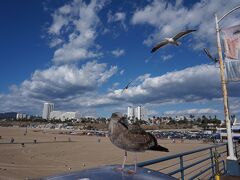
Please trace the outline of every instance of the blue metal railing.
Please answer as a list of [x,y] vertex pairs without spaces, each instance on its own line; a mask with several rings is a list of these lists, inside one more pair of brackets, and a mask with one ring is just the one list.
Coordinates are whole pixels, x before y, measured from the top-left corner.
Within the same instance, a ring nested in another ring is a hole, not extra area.
[[[222,175],[226,173],[226,169],[225,162],[227,155],[227,143],[222,143],[220,144],[214,145],[190,151],[172,155],[156,159],[146,161],[138,163],[137,166],[140,167],[149,166],[167,162],[171,161],[171,163],[166,163],[164,167],[163,166],[157,170],[177,178],[182,180],[187,179],[194,179],[198,178],[209,179],[214,179],[216,172],[216,166],[218,166],[219,171]],[[240,153],[240,146],[235,143],[234,148],[236,157],[239,157]],[[188,156],[191,159],[187,159]],[[217,153],[217,158],[216,156]]]

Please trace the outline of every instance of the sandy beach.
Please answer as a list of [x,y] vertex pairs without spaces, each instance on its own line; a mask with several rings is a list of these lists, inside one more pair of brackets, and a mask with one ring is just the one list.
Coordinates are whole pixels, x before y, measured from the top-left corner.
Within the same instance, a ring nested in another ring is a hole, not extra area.
[[[55,130],[46,130],[44,133],[42,130],[28,129],[28,134],[24,136],[25,128],[18,128],[10,127],[12,128],[0,127],[0,136],[3,136],[0,140],[0,179],[8,180],[9,179],[18,179],[35,178],[57,174],[72,171],[112,164],[121,164],[123,159],[124,151],[116,147],[109,141],[108,137],[100,137],[101,141],[97,142],[99,137],[93,136],[83,136],[59,134],[59,131]],[[138,153],[138,162],[166,156],[195,149],[201,147],[209,146],[197,141],[186,141],[182,144],[179,140],[174,143],[170,140],[159,140],[159,143],[170,150],[170,153],[149,151],[142,153]],[[128,153],[128,157],[127,164],[133,164],[134,160],[134,156],[133,153]],[[159,166],[155,165],[150,167],[151,168],[156,170],[160,168]],[[14,138],[14,144],[9,144],[11,138]],[[35,138],[38,143],[33,144]],[[25,143],[23,148],[21,143]],[[70,137],[71,142],[68,141]]]

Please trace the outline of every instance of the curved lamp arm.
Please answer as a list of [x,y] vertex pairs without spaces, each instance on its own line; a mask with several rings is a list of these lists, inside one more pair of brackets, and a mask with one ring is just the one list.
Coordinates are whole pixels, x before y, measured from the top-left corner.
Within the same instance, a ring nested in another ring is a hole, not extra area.
[[218,20],[218,23],[224,18],[231,13],[236,10],[240,8],[240,5],[238,5],[238,6],[234,8],[228,12],[221,18]]

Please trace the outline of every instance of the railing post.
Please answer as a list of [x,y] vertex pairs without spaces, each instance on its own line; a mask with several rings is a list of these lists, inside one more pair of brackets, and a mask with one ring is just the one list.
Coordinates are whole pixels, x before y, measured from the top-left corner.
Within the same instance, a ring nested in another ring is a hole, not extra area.
[[228,142],[226,145],[227,155],[228,157],[229,155],[228,146]]
[[224,174],[226,174],[226,170],[225,161],[221,161],[223,162]]
[[219,161],[218,157],[219,159],[219,155],[217,151],[215,151],[214,154],[215,168],[215,178],[216,180],[220,180],[220,175],[219,165]]
[[234,142],[235,150],[235,155],[238,159],[237,148],[237,144],[238,143]]
[[215,174],[214,165],[214,157],[212,148],[210,148],[210,155],[211,159],[212,171],[212,176],[213,178]]
[[184,180],[184,173],[183,160],[183,156],[181,154],[180,159],[180,164],[181,176],[181,180]]

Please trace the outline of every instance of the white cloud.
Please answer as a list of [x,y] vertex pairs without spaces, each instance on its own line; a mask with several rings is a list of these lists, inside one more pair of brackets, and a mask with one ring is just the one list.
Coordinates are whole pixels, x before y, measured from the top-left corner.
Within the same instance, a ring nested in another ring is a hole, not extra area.
[[80,68],[73,65],[69,65],[55,66],[51,67],[48,69],[40,71],[40,70],[35,71],[30,80],[25,80],[21,85],[20,89],[23,94],[28,97],[40,98],[41,99],[48,98],[46,99],[63,98],[68,98],[69,96],[73,96],[77,94],[83,94],[87,92],[95,90],[101,85],[108,80],[111,76],[117,72],[117,67],[113,66],[109,69],[107,69],[107,65],[103,63],[100,64],[94,61],[93,62],[89,62],[84,65]]
[[121,70],[120,73],[120,75],[123,75],[124,74],[124,70]]
[[149,78],[150,78],[151,74],[144,74],[142,75],[138,77],[137,77],[135,82],[142,82]]
[[114,14],[113,15],[111,11],[109,11],[107,16],[108,18],[108,23],[119,22],[125,31],[126,29],[127,31],[127,27],[125,23],[126,15],[126,13],[122,12],[117,12]]
[[115,82],[115,84],[114,82],[111,88],[108,88],[108,92],[109,90],[110,92],[114,90],[118,87],[120,83],[119,82]]
[[48,32],[52,37],[52,41],[49,45],[53,47],[60,44],[55,42],[65,42],[59,47],[58,47],[54,53],[53,61],[58,64],[61,63],[68,63],[90,58],[95,58],[103,55],[98,51],[97,44],[96,45],[95,40],[98,35],[96,28],[100,25],[100,20],[97,14],[104,6],[104,1],[97,0],[93,0],[88,3],[81,0],[75,0],[70,3],[59,8],[53,14],[53,21],[49,28]]
[[59,45],[63,43],[63,40],[58,38],[55,39],[54,39],[50,42],[49,46],[52,47],[58,46]]
[[158,114],[159,112],[155,110],[150,110],[146,109],[146,115],[149,116],[153,116]]
[[164,60],[162,61],[166,61],[174,57],[172,56],[174,55],[163,55],[160,57]]
[[52,15],[53,19],[53,23],[54,22],[49,28],[48,32],[51,34],[59,35],[60,33],[60,29],[61,31],[62,27],[67,25],[68,23],[68,19],[63,16],[65,15],[60,14],[57,12]]
[[235,99],[231,98],[229,100],[230,104],[229,102],[230,109],[229,107],[230,111],[230,113],[237,114],[239,114],[240,112],[240,98],[233,98]]
[[119,49],[119,48],[110,52],[112,53],[112,54],[117,57],[123,56],[125,54],[125,50],[123,49]]
[[[231,0],[227,1],[223,0],[217,0],[219,1],[211,0],[210,1],[202,0],[192,5],[192,7],[185,7],[182,0],[176,1],[175,0],[175,4],[165,1],[153,0],[152,2],[141,9],[137,9],[134,14],[131,21],[133,25],[140,24],[147,24],[152,26],[155,28],[154,32],[150,34],[144,42],[144,44],[151,45],[161,40],[165,37],[174,35],[180,31],[187,29],[195,28],[199,31],[193,33],[194,43],[194,48],[199,49],[203,48],[204,46],[208,46],[215,47],[216,42],[214,13],[217,12],[220,18],[226,11],[231,9],[240,2],[237,0]],[[232,25],[240,22],[235,19],[239,19],[239,13],[233,13],[230,17],[226,18],[222,25]]]
[[175,111],[176,110],[170,111],[163,112],[165,113],[163,114],[170,115],[190,115],[190,114],[194,115],[209,114],[218,114],[219,112],[218,110],[209,108],[204,108],[202,109],[190,109]]
[[[163,75],[156,77],[150,77],[150,75],[140,76],[140,79],[142,79],[142,82],[136,86],[132,86],[128,88],[129,89],[122,94],[120,89],[108,94],[108,97],[115,99],[122,100],[137,104],[155,103],[156,104],[172,103],[191,102],[195,102],[205,100],[209,101],[218,98],[222,98],[222,90],[220,84],[219,69],[212,65],[200,65],[188,68],[179,71],[169,72]],[[233,97],[239,97],[238,86],[235,84],[231,84],[229,87],[229,95]]]
[[40,110],[42,107],[43,101],[35,99],[23,97],[22,94],[17,91],[16,92],[9,94],[0,94],[0,101],[2,102],[0,105],[1,112],[25,112],[29,113],[29,112],[35,115],[35,114],[39,114]]
[[123,21],[125,20],[126,14],[122,12],[116,12],[113,16],[111,12],[109,12],[108,15],[108,22],[112,22]]
[[75,65],[71,65],[53,66],[47,69],[43,70],[36,70],[32,75],[31,79],[23,81],[19,86],[12,85],[10,89],[12,93],[6,94],[0,94],[0,98],[1,102],[0,107],[1,111],[21,111],[26,110],[30,112],[40,112],[42,107],[42,103],[46,101],[54,102],[59,108],[64,107],[61,109],[76,109],[81,107],[90,106],[99,106],[114,102],[113,100],[100,97],[96,94],[98,88],[108,81],[117,71],[117,67],[115,66],[107,67],[107,64],[103,63],[97,63],[96,61],[92,61],[85,64],[80,67]]
[[[89,62],[80,67],[72,65],[53,66],[45,70],[37,70],[32,76],[30,80],[26,80],[19,86],[11,86],[11,94],[0,94],[0,98],[1,102],[0,107],[3,111],[20,111],[26,109],[32,112],[41,112],[43,101],[49,101],[53,102],[61,109],[79,110],[83,111],[87,108],[97,108],[108,107],[106,111],[110,111],[117,107],[123,108],[131,104],[135,104],[143,105],[147,107],[159,107],[159,105],[176,104],[186,102],[201,102],[205,99],[205,104],[209,102],[215,102],[215,99],[219,99],[215,105],[221,102],[222,93],[220,85],[219,74],[218,69],[210,65],[201,65],[188,68],[179,71],[169,72],[160,76],[152,77],[148,74],[140,76],[135,80],[137,84],[129,87],[127,91],[122,92],[122,89],[116,89],[119,84],[114,83],[110,92],[101,94],[96,90],[104,83],[117,72],[117,67],[113,66],[108,68],[106,64],[100,63],[95,62]],[[236,99],[240,97],[239,88],[237,83],[229,84],[230,107],[231,113],[239,113],[239,100]],[[218,113],[216,109],[206,108],[198,110],[194,109],[178,111],[169,111],[166,113],[186,113],[205,114]]]

